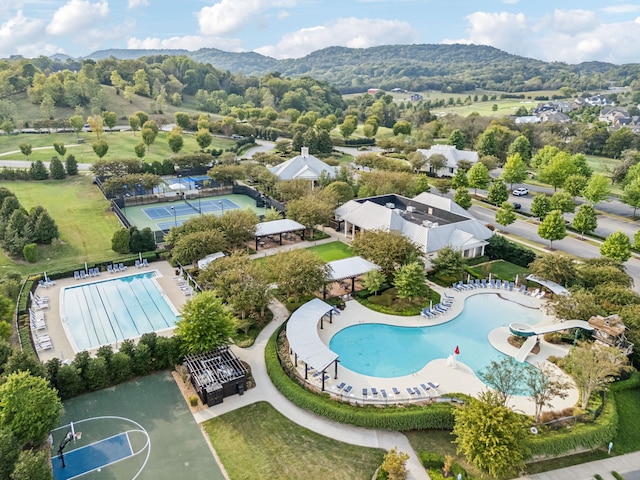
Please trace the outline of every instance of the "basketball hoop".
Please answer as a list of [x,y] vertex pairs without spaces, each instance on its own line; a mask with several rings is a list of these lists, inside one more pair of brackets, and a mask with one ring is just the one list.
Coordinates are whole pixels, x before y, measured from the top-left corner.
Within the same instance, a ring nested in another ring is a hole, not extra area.
[[76,440],[80,440],[82,436],[82,432],[80,431],[75,433],[74,438]]

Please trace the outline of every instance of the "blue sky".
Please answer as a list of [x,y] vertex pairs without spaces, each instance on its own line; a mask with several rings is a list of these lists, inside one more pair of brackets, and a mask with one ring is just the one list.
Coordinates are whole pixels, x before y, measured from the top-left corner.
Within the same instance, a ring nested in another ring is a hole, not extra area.
[[554,2],[541,0],[182,0],[1,0],[0,5],[0,59],[16,53],[28,57],[61,53],[77,57],[87,55],[96,50],[112,48],[183,48],[189,50],[210,47],[228,51],[254,51],[277,58],[296,58],[329,46],[367,47],[388,44],[437,43],[469,43],[490,45],[511,53],[548,61],[575,63],[595,60],[616,63],[640,63],[640,2],[636,0],[561,0]]

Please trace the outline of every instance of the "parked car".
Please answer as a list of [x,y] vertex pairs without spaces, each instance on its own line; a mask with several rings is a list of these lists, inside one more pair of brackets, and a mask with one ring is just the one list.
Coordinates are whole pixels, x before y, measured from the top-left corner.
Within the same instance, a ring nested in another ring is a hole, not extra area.
[[515,210],[517,210],[521,209],[522,205],[521,204],[516,202],[512,202],[512,204]]
[[514,190],[513,193],[514,196],[524,196],[529,194],[529,190],[526,188],[521,187]]

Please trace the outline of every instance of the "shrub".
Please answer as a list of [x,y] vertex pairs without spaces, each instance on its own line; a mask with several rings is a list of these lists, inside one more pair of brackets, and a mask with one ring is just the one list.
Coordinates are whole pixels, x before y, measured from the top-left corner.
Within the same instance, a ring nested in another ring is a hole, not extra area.
[[199,397],[196,395],[191,395],[189,398],[189,402],[192,407],[194,407],[198,405]]
[[432,452],[420,451],[419,456],[420,460],[425,469],[439,469],[443,468],[444,464],[444,457],[438,453]]
[[125,254],[130,253],[130,230],[122,228],[115,231],[112,237],[111,242],[111,246],[112,250],[116,252],[121,254]]
[[527,267],[536,257],[535,252],[529,249],[498,235],[494,235],[488,240],[488,244],[485,250],[485,253],[491,260],[502,259],[523,267]]
[[26,244],[23,248],[22,254],[25,259],[26,260],[30,263],[34,263],[36,262],[38,258],[38,254],[37,245],[34,243],[28,243],[30,244]]
[[131,359],[127,354],[120,351],[121,352],[114,353],[111,359],[110,365],[111,379],[112,383],[117,384],[124,382],[130,379],[131,375]]

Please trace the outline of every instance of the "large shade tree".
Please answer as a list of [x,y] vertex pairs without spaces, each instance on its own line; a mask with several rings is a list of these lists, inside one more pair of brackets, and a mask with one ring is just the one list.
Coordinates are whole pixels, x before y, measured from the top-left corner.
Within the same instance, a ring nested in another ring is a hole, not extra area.
[[418,247],[406,237],[400,233],[395,231],[365,231],[356,236],[352,243],[352,247],[355,252],[379,266],[386,277],[391,282],[394,272],[403,265],[417,258],[419,251]]

